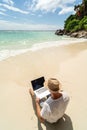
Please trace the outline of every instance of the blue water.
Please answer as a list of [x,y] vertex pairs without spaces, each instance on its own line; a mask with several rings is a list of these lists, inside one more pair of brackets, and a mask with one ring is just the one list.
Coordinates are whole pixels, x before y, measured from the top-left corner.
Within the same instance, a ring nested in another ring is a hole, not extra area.
[[54,45],[55,42],[57,44],[69,42],[71,39],[71,41],[74,40],[69,37],[65,36],[59,36],[55,35],[55,31],[0,31],[0,60],[6,59],[7,58],[11,56],[12,56],[28,51],[29,49],[33,50],[35,48],[39,49],[41,46],[43,49],[44,45],[45,47],[49,45],[50,47],[50,45]]
[[35,44],[36,44],[49,41],[55,41],[62,38],[63,37],[59,37],[54,34],[56,32],[52,31],[0,31],[0,50],[3,49],[14,49],[12,48],[17,49],[22,49],[30,47]]

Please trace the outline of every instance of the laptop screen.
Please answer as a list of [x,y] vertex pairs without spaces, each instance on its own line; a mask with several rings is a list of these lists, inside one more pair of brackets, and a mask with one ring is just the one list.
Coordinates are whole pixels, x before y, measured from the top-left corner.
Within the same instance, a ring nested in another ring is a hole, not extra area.
[[44,77],[40,77],[40,78],[35,79],[31,81],[31,83],[34,91],[35,90],[36,90],[44,86],[44,81],[45,81]]

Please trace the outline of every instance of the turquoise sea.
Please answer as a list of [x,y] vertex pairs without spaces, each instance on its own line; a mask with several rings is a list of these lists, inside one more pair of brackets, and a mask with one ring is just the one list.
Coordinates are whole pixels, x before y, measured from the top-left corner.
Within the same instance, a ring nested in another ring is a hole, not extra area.
[[0,31],[0,61],[5,59],[11,56],[14,56],[27,51],[30,50],[34,51],[34,50],[50,46],[55,46],[63,44],[67,44],[71,42],[78,40],[76,39],[65,36],[59,36],[55,35],[55,31],[20,31],[14,30],[16,31],[7,30],[9,31],[5,30],[7,31]]

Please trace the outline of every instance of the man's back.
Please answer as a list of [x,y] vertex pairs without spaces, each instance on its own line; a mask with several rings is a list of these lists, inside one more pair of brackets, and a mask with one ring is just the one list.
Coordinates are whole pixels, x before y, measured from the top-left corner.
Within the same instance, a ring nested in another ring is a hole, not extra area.
[[51,123],[55,122],[63,116],[65,112],[67,105],[69,101],[69,96],[66,94],[68,93],[62,92],[61,91],[62,95],[60,98],[56,99],[52,99],[52,97],[49,97],[44,104],[44,105],[41,111],[41,116],[49,122]]

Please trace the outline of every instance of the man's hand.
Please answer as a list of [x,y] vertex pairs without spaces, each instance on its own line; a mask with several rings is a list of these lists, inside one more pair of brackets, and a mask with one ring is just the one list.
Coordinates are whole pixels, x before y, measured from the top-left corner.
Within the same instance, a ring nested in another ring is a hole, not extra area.
[[38,98],[36,98],[36,103],[40,104],[38,103],[40,103],[40,99]]
[[[40,100],[41,99],[37,98],[35,100],[36,105],[36,109],[37,115],[41,122],[44,123],[44,119],[41,117],[40,110],[41,112],[40,104]],[[30,87],[29,92],[32,98],[34,97],[34,93],[32,89]]]
[[40,103],[40,99],[38,98],[36,98],[35,102],[36,100],[36,107],[37,115],[41,122],[44,123],[44,119],[41,117],[40,110],[41,112]]
[[34,92],[32,88],[29,88],[29,92],[32,98],[33,96],[34,98]]

